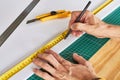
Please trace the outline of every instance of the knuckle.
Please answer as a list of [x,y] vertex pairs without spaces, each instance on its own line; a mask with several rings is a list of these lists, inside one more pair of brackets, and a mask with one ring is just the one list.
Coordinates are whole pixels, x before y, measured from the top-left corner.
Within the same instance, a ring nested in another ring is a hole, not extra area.
[[74,15],[75,15],[81,12],[82,11],[72,11],[71,14]]
[[45,72],[43,72],[42,75],[43,76],[45,77],[49,75]]
[[85,64],[88,65],[93,65],[88,61],[86,61]]
[[59,73],[57,70],[53,73],[55,75]]
[[52,54],[46,54],[45,57],[45,59],[49,59],[49,58],[53,57]]
[[86,12],[87,14],[91,14],[91,13],[88,9]]
[[66,70],[63,66],[59,66],[58,69],[58,71],[62,73],[63,72],[67,72],[67,68]]
[[62,61],[63,66],[71,66],[72,64],[66,60],[64,58]]
[[54,53],[54,51],[53,50],[49,50],[49,53]]
[[35,59],[34,63],[42,67],[48,67],[48,66],[45,62],[36,60]]
[[63,68],[60,64],[58,67],[59,71],[60,70]]
[[80,26],[80,24],[79,23],[75,23],[71,28],[74,30],[78,30]]
[[86,15],[93,16],[95,15],[91,12],[87,10],[86,13]]
[[40,71],[38,69],[34,71],[36,74],[40,74]]
[[46,67],[47,66],[44,62],[40,62],[40,64],[41,66]]
[[71,15],[72,14],[75,14],[76,12],[77,11],[72,11]]
[[88,13],[91,11],[87,10],[85,11]]
[[59,71],[55,71],[54,76],[58,77],[59,79],[61,77],[61,73]]
[[48,60],[48,59],[52,57],[52,54],[48,54],[44,53],[38,56],[40,57],[40,58]]
[[61,59],[61,62],[64,63],[67,61],[65,59]]
[[33,62],[36,64],[39,64],[38,58],[37,60],[36,58]]

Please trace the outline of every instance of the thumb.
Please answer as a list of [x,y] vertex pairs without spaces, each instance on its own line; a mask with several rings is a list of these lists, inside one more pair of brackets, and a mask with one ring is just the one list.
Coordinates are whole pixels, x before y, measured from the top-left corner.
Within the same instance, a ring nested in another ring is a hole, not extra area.
[[85,65],[87,61],[88,60],[86,60],[81,56],[77,55],[79,54],[74,53],[73,55],[73,59],[79,63],[80,64]]
[[87,26],[89,25],[82,23],[73,23],[70,27],[72,30],[79,31],[77,30],[82,31],[86,31],[87,30]]

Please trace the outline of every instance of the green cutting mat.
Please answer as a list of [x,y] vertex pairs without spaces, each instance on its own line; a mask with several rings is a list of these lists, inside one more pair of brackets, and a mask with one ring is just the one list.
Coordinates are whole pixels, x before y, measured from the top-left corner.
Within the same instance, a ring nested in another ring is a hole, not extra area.
[[[73,57],[72,59],[72,54],[75,53],[77,53],[82,56],[86,59],[88,60],[102,47],[109,39],[106,38],[104,39],[97,38],[88,34],[85,34],[77,40],[63,51],[60,53],[61,56],[68,60],[72,62],[74,62]],[[103,19],[103,21],[107,23],[120,25],[120,7],[117,8],[117,9],[113,11],[113,12]],[[34,74],[32,76],[27,79],[28,80],[44,80],[40,78]]]

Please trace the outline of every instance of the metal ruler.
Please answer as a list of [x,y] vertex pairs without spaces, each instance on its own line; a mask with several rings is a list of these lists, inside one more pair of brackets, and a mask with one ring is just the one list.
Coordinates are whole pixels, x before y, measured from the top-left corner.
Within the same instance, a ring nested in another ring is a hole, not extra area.
[[[49,42],[41,48],[39,49],[31,55],[29,56],[25,59],[19,63],[9,70],[1,75],[0,78],[0,80],[7,80],[12,76],[21,70],[32,62],[35,57],[37,57],[38,54],[43,52],[47,49],[49,49],[55,45],[59,42],[64,39],[65,35],[66,35],[68,30],[65,31],[61,34],[59,35],[55,38]],[[96,14],[97,13],[102,9],[112,2],[114,0],[108,0],[96,9],[93,11],[93,14]]]
[[2,34],[0,37],[0,46],[2,46],[2,45],[12,33],[24,19],[31,11],[36,5],[40,0],[33,0],[24,10],[15,20]]

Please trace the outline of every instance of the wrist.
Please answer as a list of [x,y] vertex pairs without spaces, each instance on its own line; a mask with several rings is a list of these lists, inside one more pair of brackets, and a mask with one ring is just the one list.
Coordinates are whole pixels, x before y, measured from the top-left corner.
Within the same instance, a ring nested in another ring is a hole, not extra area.
[[106,38],[119,39],[120,39],[120,27],[116,25],[106,24],[105,23],[106,29],[105,33],[106,31],[106,36],[105,34]]
[[104,38],[112,38],[112,32],[116,29],[110,24],[108,24],[103,22],[100,26],[102,26],[103,29],[102,30],[103,33],[102,34]]

